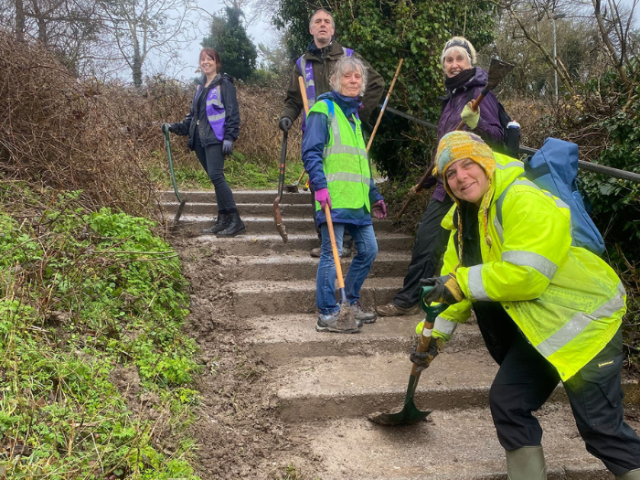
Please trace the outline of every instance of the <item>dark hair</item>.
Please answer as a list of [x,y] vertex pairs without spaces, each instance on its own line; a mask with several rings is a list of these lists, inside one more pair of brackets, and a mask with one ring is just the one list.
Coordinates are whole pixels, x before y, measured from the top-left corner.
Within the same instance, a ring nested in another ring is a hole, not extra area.
[[216,65],[216,71],[219,73],[221,69],[221,63],[219,55],[217,51],[213,48],[209,47],[204,47],[201,51],[199,55],[199,64],[203,59],[205,54],[214,60],[214,61]]

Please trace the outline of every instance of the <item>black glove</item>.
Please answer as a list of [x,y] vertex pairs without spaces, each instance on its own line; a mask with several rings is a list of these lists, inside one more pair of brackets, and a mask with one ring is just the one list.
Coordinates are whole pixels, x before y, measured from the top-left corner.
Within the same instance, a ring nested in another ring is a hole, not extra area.
[[413,345],[410,357],[411,362],[415,364],[422,369],[426,369],[437,355],[438,355],[442,347],[443,343],[442,339],[438,338],[431,337],[430,342],[428,348],[426,352],[416,352],[417,348],[418,342]]
[[292,124],[292,120],[291,119],[287,117],[282,117],[284,118],[281,118],[278,125],[280,129],[284,132],[286,132],[290,129]]
[[163,123],[161,127],[163,133],[168,132],[169,132],[173,133],[173,129],[172,124],[164,123]]
[[423,302],[427,305],[434,302],[438,303],[453,304],[460,302],[465,298],[463,293],[460,288],[454,272],[448,275],[439,277],[425,279],[421,279],[420,282],[423,286],[433,286],[433,288],[428,294],[423,297]]
[[224,155],[228,155],[232,153],[233,147],[233,142],[230,140],[226,140],[226,138],[223,142],[222,151]]

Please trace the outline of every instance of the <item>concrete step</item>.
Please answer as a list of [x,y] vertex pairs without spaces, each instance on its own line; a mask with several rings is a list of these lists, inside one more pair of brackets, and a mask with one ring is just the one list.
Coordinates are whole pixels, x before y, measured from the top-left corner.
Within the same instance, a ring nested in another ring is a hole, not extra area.
[[[308,218],[312,222],[314,211],[310,204],[285,204],[280,206],[280,212],[283,218],[294,217],[301,217]],[[241,216],[266,216],[273,218],[273,204],[246,203],[248,204],[236,204]],[[217,204],[209,203],[197,203],[187,202],[183,210],[183,215],[203,215],[211,217],[217,216]],[[173,214],[176,212],[179,204],[176,202],[169,202],[162,204],[169,214]]]
[[[316,309],[316,280],[296,281],[298,282],[274,281],[267,282],[259,281],[236,282],[230,285],[233,292],[233,303],[236,315],[244,318],[257,316],[300,313],[314,313]],[[390,302],[393,297],[402,285],[402,278],[367,278],[360,292],[361,300],[364,306],[370,309],[377,305]],[[336,282],[336,298],[339,296]],[[346,268],[343,272],[346,276]]]
[[[363,418],[339,419],[322,423],[304,424],[297,426],[300,435],[311,438],[311,453],[322,460],[322,470],[314,471],[314,475],[325,480],[507,480],[505,453],[498,441],[489,408],[472,408],[461,411],[435,411],[424,421],[412,426],[398,427],[383,427],[375,425]],[[614,476],[607,471],[602,462],[588,453],[578,432],[569,405],[547,404],[536,413],[544,430],[542,443],[548,468],[548,480],[613,480]],[[631,425],[638,431],[640,423],[632,419]]]
[[[372,351],[370,356],[358,356],[340,357],[335,356],[305,358],[290,366],[280,367],[277,372],[280,386],[278,393],[280,412],[285,421],[311,421],[341,417],[363,417],[376,412],[392,412],[399,411],[403,403],[412,366],[406,354],[379,354]],[[439,356],[422,375],[415,397],[417,407],[424,410],[443,410],[462,409],[487,406],[490,386],[499,368],[489,355],[485,347],[452,353],[445,347]],[[624,381],[623,388],[628,394],[625,402],[631,402],[637,398],[639,386],[634,382]],[[549,402],[567,401],[563,390],[560,386],[550,398]]]
[[[219,238],[214,235],[197,235],[194,240],[202,243],[203,247],[207,247],[220,254],[233,255],[268,255],[288,253],[301,250],[308,251],[320,245],[316,234],[288,234],[288,242],[284,243],[279,234],[260,234],[248,233],[234,238]],[[406,252],[411,250],[414,241],[413,237],[408,235],[379,232],[376,236],[380,252]]]
[[[221,263],[225,268],[225,277],[234,281],[252,280],[271,281],[315,280],[319,259],[310,256],[309,251],[297,251],[284,255],[254,256],[228,256],[221,259]],[[409,253],[391,252],[379,252],[372,266],[369,277],[404,277],[411,259]],[[353,256],[344,258],[342,262],[343,268],[346,270],[353,260]]]
[[[239,204],[265,204],[272,205],[277,195],[277,190],[257,190],[253,191],[233,191],[234,200]],[[188,203],[216,203],[216,198],[214,190],[209,190],[205,191],[179,191],[182,200]],[[284,193],[281,204],[303,204],[310,205],[310,192],[304,192],[300,187],[300,193]],[[177,202],[173,189],[169,191],[159,191],[161,202]]]
[[[262,217],[252,216],[241,216],[243,222],[244,222],[247,234],[278,233],[273,216],[266,216]],[[182,215],[177,225],[173,226],[177,230],[187,230],[199,234],[202,230],[213,226],[214,220],[212,215]],[[288,234],[305,233],[313,233],[316,231],[314,222],[310,215],[303,217],[290,217],[283,220],[285,226]],[[373,220],[374,231],[381,232],[389,232],[393,229],[392,220]]]
[[[364,326],[360,334],[354,335],[327,334],[315,332],[317,316],[313,314],[287,315],[254,317],[247,320],[253,331],[244,341],[267,363],[273,366],[288,365],[305,357],[315,357],[369,355],[373,352],[380,353],[409,353],[413,343],[415,326],[424,318],[424,314],[398,317],[379,317],[375,323]],[[483,347],[483,341],[476,324],[464,324],[459,326],[446,348],[449,353]]]

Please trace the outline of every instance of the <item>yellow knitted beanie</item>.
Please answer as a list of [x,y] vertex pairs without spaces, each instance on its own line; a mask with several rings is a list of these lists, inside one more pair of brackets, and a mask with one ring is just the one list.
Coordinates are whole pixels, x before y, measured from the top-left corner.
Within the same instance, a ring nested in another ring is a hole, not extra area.
[[496,162],[491,148],[477,135],[471,132],[458,130],[449,133],[442,137],[437,149],[436,158],[436,173],[440,173],[444,176],[448,167],[453,163],[462,159],[469,158],[480,165],[485,171],[488,177],[491,178],[496,168]]

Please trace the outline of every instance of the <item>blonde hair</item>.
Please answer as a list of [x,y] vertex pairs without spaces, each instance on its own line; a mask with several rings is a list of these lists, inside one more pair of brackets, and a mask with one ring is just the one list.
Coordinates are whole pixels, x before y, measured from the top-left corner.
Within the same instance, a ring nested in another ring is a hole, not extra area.
[[470,61],[471,66],[474,66],[476,62],[476,51],[473,45],[468,40],[463,37],[459,36],[455,36],[446,42],[441,54],[441,64],[444,66],[445,57],[448,50],[454,48],[458,48],[462,50],[468,57]]

